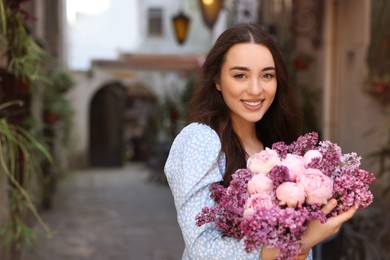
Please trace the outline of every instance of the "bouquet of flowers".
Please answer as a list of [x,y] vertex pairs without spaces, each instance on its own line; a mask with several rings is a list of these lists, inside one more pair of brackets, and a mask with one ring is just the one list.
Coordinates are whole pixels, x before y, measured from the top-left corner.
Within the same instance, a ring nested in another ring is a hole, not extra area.
[[[355,153],[343,154],[339,146],[329,141],[318,141],[318,135],[315,131],[300,137],[290,145],[280,142],[273,144],[272,149],[268,148],[250,157],[247,162],[247,168],[237,170],[233,175],[229,186],[225,187],[218,183],[213,184],[211,188],[211,196],[216,202],[215,206],[203,208],[196,218],[198,226],[214,222],[224,235],[233,237],[237,239],[244,239],[245,249],[249,253],[262,245],[279,248],[279,259],[290,259],[297,255],[303,246],[300,241],[310,221],[316,219],[324,223],[328,217],[335,216],[352,207],[362,210],[372,203],[373,199],[369,186],[375,179],[373,174],[364,170],[360,169],[360,157]],[[339,201],[337,205],[327,216],[321,209],[322,205],[333,198]]]

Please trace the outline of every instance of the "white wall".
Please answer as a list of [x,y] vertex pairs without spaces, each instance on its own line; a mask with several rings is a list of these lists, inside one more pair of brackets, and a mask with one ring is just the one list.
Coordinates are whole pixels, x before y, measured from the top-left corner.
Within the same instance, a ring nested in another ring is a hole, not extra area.
[[[223,11],[220,15],[214,30],[209,30],[203,23],[197,0],[142,0],[65,0],[67,12],[65,25],[67,44],[66,43],[67,62],[70,69],[75,70],[88,70],[92,59],[116,59],[120,53],[134,53],[173,54],[183,54],[204,53],[208,51],[216,37],[225,29],[226,19]],[[148,37],[147,32],[147,16],[149,7],[158,7],[163,9],[163,35],[159,37]],[[187,38],[184,44],[180,45],[176,42],[171,18],[179,12],[181,9],[191,20]]]
[[[68,23],[66,27],[67,40],[68,66],[73,70],[89,70],[91,59],[115,59],[118,55],[118,51],[131,51],[137,48],[140,42],[139,35],[139,24],[138,1],[132,0],[67,0],[67,19]],[[84,9],[79,12],[74,13],[75,8]],[[84,7],[80,5],[89,3],[92,5]],[[91,7],[96,6],[96,11]]]
[[[204,53],[208,51],[214,39],[214,33],[220,33],[219,27],[216,23],[215,30],[211,30],[206,27],[203,22],[197,0],[177,1],[167,0],[163,1],[155,0],[151,0],[147,1],[140,1],[139,10],[140,17],[147,17],[147,11],[149,7],[158,7],[163,9],[164,20],[163,27],[163,37],[148,37],[147,32],[147,19],[140,19],[140,29],[141,45],[137,51],[145,53],[159,53],[157,54],[175,53],[179,54],[186,53]],[[180,10],[191,19],[190,25],[186,41],[183,45],[180,45],[176,42],[171,18],[180,12]],[[221,24],[225,24],[225,17],[222,15],[217,23]]]

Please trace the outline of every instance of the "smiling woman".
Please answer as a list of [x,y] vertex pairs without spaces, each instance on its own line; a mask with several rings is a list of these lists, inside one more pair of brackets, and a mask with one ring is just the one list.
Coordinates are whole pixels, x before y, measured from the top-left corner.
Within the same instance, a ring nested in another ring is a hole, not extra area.
[[259,250],[247,253],[244,248],[243,243],[230,237],[223,237],[215,225],[196,226],[196,216],[204,206],[210,206],[214,203],[210,195],[210,188],[215,183],[222,183],[228,186],[236,169],[245,167],[246,158],[279,140],[292,141],[299,135],[299,112],[294,91],[287,80],[286,70],[280,53],[271,37],[255,25],[242,24],[230,28],[220,35],[201,68],[200,83],[195,90],[189,106],[191,123],[183,129],[173,142],[165,168],[165,173],[175,199],[179,222],[186,244],[183,259],[219,259],[224,258],[259,259]]

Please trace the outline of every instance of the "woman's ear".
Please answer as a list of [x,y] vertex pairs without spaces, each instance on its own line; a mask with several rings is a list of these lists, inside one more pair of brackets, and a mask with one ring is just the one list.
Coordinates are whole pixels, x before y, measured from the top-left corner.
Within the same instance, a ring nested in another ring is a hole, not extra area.
[[219,83],[217,82],[215,82],[215,87],[217,91],[221,91],[221,87]]

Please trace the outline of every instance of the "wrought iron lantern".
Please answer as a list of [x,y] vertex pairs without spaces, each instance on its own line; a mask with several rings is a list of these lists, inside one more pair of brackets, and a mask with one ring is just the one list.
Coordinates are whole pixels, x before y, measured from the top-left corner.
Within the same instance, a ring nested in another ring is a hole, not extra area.
[[179,13],[173,17],[172,18],[176,39],[179,44],[184,44],[185,40],[186,40],[189,28],[191,21],[192,20],[181,11],[179,11]]
[[199,2],[202,14],[203,20],[206,25],[209,29],[212,29],[217,19],[223,3],[225,1],[221,0],[199,0]]

